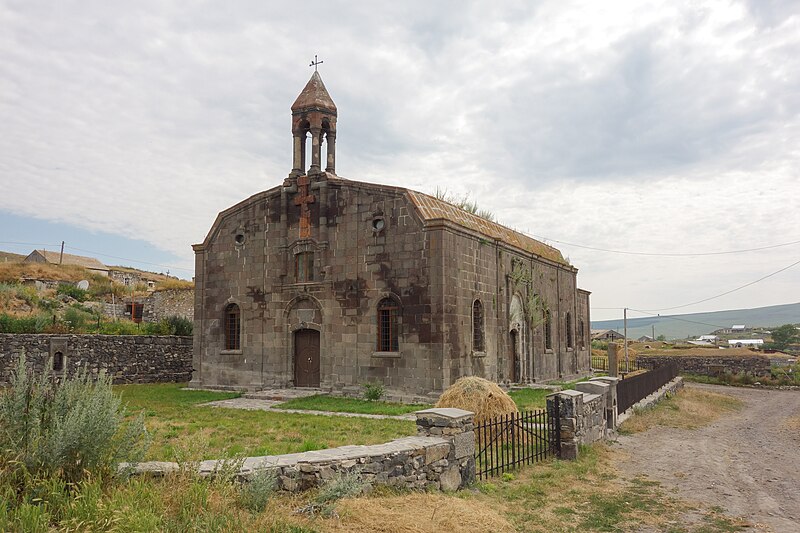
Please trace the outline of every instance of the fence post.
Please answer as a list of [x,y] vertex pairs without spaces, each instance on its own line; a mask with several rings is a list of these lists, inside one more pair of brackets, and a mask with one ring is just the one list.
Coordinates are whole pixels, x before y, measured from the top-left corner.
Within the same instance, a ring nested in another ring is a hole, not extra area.
[[589,379],[590,382],[599,382],[607,384],[609,386],[608,395],[606,403],[606,418],[609,429],[616,429],[618,422],[618,417],[619,413],[618,409],[617,390],[617,385],[620,379],[616,377],[606,376],[600,376]]
[[557,421],[559,443],[559,451],[558,456],[562,459],[573,460],[578,458],[578,445],[582,428],[583,393],[573,390],[567,390],[548,395],[546,399],[549,416],[554,416]]
[[415,412],[418,435],[422,436],[443,438],[449,440],[449,450],[443,458],[432,449],[432,457],[426,457],[426,463],[446,458],[446,469],[440,476],[441,490],[450,491],[465,487],[474,482],[476,469],[475,450],[474,413],[465,410],[453,408],[433,408]]
[[613,342],[609,342],[607,354],[608,354],[608,372],[609,376],[616,377],[618,376],[618,345]]

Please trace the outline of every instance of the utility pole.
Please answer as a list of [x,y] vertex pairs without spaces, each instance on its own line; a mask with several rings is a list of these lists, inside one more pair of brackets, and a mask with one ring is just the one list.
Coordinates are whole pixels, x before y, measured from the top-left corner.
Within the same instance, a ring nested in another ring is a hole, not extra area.
[[655,327],[653,323],[652,325],[652,338],[654,342],[655,340]]
[[64,250],[65,241],[62,240],[60,254],[59,265],[61,265],[63,264],[63,260]]
[[627,327],[627,308],[624,308],[624,352],[626,371],[627,373],[629,370],[629,357],[628,350]]

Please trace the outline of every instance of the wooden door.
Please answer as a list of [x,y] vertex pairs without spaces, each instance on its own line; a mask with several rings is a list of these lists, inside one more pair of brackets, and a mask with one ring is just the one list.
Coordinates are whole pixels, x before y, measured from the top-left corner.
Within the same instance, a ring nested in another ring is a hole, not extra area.
[[318,331],[309,329],[302,329],[295,332],[295,387],[319,387],[320,383],[320,335]]

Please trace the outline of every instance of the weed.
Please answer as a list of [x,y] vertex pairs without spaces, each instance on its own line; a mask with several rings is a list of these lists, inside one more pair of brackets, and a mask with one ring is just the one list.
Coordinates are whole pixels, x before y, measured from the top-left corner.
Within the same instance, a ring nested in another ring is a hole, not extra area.
[[362,385],[364,398],[368,401],[378,401],[384,396],[385,392],[385,387],[381,384],[376,382],[374,383],[367,382]]
[[309,515],[320,514],[324,516],[335,516],[335,507],[336,502],[344,498],[356,496],[362,493],[367,486],[367,483],[361,479],[361,475],[359,471],[354,471],[347,473],[340,473],[331,479],[322,486],[317,493],[310,504],[297,509],[296,513]]
[[239,488],[239,503],[246,509],[252,512],[258,512],[262,511],[274,493],[277,487],[277,470],[273,468],[264,468],[255,471],[250,477],[249,480],[241,484]]

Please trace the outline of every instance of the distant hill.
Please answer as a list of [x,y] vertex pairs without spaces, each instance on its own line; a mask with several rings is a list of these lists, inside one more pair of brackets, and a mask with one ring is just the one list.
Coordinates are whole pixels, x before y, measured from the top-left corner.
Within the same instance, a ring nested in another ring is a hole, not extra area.
[[8,252],[0,251],[0,263],[13,263],[20,262],[27,256],[13,253]]
[[[791,323],[800,323],[800,303],[789,304],[757,308],[654,317],[636,318],[628,318],[628,338],[636,339],[644,335],[651,335],[655,326],[655,336],[664,335],[668,339],[680,339],[710,333],[716,329],[729,328],[735,324],[744,324],[748,327],[768,327]],[[621,333],[623,332],[623,319],[616,320],[592,321],[591,329],[613,329]]]

